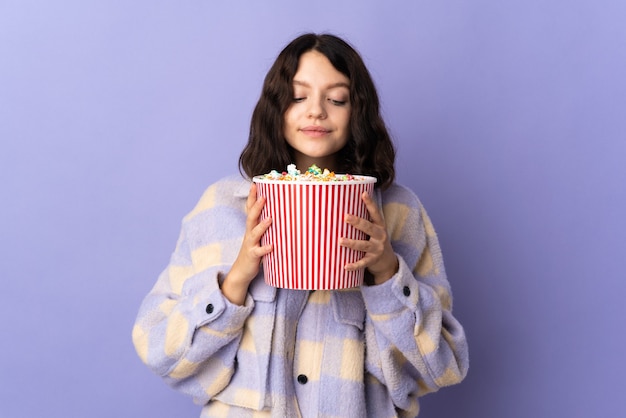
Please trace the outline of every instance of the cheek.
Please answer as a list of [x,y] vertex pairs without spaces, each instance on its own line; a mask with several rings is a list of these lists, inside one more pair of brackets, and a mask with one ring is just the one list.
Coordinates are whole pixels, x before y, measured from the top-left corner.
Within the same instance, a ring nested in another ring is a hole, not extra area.
[[289,144],[292,138],[294,133],[297,129],[296,118],[293,111],[288,109],[285,114],[283,118],[283,135],[285,139]]
[[285,130],[289,129],[287,128],[289,127],[293,127],[297,118],[295,109],[292,108],[294,107],[289,107],[291,108],[288,108],[283,117],[283,122]]
[[346,114],[342,115],[341,124],[341,125],[346,133],[346,135],[349,135],[350,133],[350,114],[348,111]]

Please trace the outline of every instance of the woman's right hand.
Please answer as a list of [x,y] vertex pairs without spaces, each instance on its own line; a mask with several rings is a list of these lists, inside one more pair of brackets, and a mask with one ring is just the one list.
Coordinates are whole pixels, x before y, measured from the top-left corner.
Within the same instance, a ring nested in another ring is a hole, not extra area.
[[262,236],[268,229],[272,222],[271,218],[267,218],[261,221],[259,219],[265,203],[265,198],[261,197],[257,198],[257,193],[256,186],[253,182],[246,203],[246,211],[247,215],[246,224],[246,231],[237,257],[229,272],[226,276],[221,286],[222,292],[226,298],[235,304],[242,305],[244,304],[248,288],[251,281],[255,278],[259,271],[262,257],[272,251],[272,245],[261,246],[260,241]]

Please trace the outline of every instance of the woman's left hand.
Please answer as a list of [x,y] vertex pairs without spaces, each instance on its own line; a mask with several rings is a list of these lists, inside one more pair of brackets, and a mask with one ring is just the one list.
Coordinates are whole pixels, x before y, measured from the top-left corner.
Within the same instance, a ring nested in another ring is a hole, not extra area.
[[369,194],[366,192],[361,196],[370,215],[371,221],[348,214],[345,215],[345,222],[351,225],[369,236],[369,240],[357,240],[341,238],[340,245],[355,250],[365,252],[364,258],[354,263],[346,264],[345,269],[353,271],[365,267],[374,278],[374,284],[380,284],[388,280],[398,271],[399,265],[397,257],[393,249],[388,235],[386,229],[384,219],[375,202]]

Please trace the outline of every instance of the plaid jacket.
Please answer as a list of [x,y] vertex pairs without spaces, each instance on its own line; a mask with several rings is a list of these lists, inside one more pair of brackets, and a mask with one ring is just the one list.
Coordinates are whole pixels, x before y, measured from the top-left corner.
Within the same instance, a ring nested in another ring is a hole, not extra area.
[[271,288],[264,283],[262,273],[252,282],[244,306],[233,305],[221,294],[219,283],[238,254],[245,227],[245,203],[250,183],[238,177],[228,177],[208,188],[197,205],[183,220],[181,234],[169,264],[141,305],[132,335],[137,352],[142,361],[174,388],[192,396],[202,407],[202,417],[416,417],[419,411],[418,397],[441,387],[461,382],[468,371],[468,353],[464,330],[452,314],[452,299],[436,234],[422,205],[411,191],[397,184],[376,194],[400,265],[398,273],[384,284],[337,291],[302,291]]

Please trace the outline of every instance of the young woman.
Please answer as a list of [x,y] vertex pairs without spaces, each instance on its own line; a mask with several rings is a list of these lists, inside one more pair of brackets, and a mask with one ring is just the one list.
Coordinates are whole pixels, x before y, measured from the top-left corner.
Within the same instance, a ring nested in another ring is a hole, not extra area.
[[[419,411],[418,396],[461,381],[468,371],[468,353],[464,331],[452,314],[452,299],[435,230],[420,202],[412,192],[394,182],[394,149],[379,112],[378,93],[360,56],[348,43],[333,35],[307,34],[294,39],[280,54],[267,75],[252,118],[249,141],[238,162],[246,178],[231,176],[209,187],[196,206],[183,220],[181,235],[169,264],[141,305],[132,338],[140,358],[173,387],[192,396],[203,408],[201,417],[416,417]],[[260,266],[261,258],[273,250],[259,242],[272,220],[258,220],[265,201],[257,196],[249,178],[274,170],[282,171],[293,161],[302,172],[313,164],[339,172],[372,175],[379,180],[374,194],[362,196],[371,220],[347,216],[345,221],[367,234],[369,240],[341,240],[341,245],[365,252],[363,259],[344,268],[365,269],[366,283],[361,287],[336,291],[304,291],[273,288],[265,284]]]

